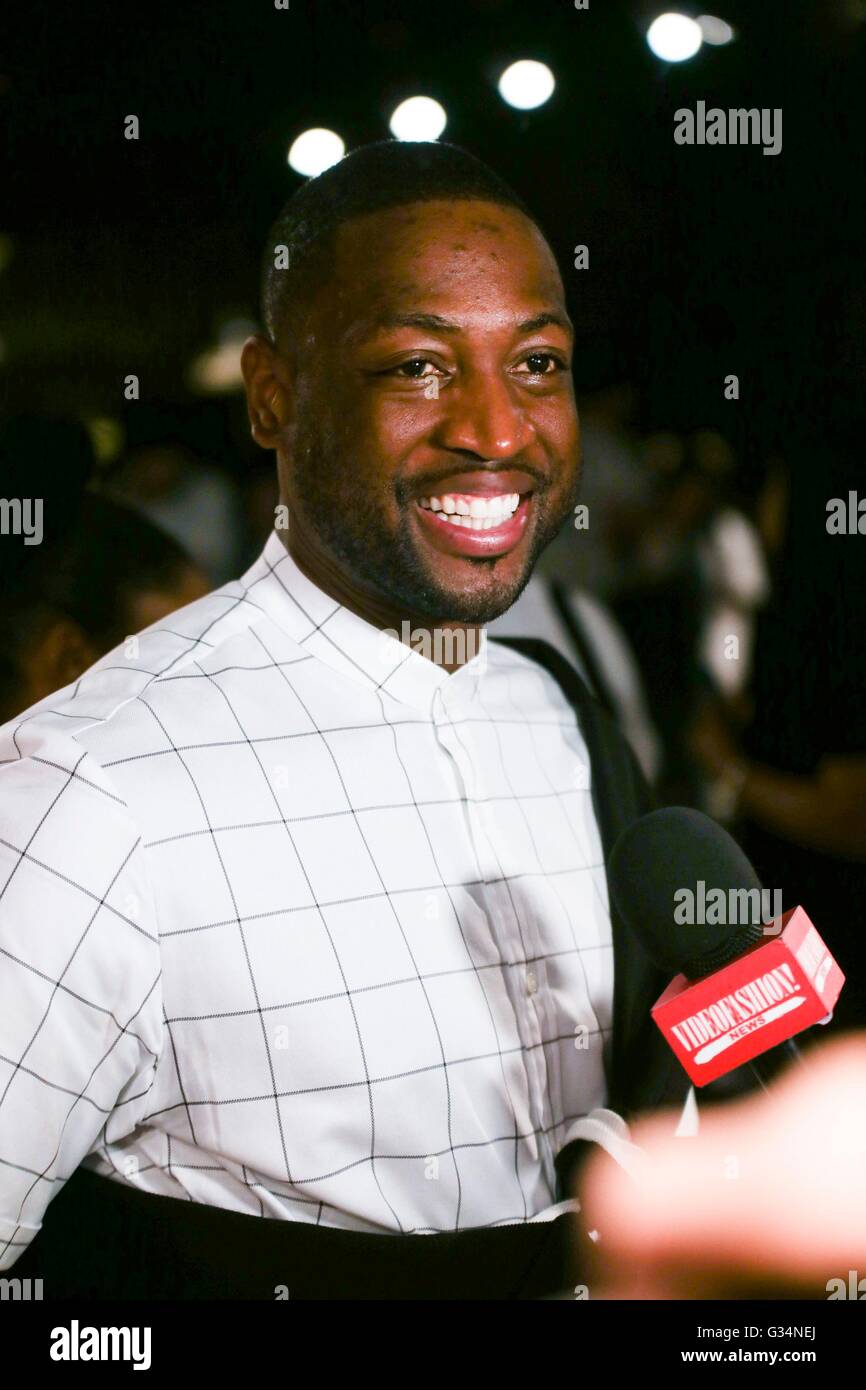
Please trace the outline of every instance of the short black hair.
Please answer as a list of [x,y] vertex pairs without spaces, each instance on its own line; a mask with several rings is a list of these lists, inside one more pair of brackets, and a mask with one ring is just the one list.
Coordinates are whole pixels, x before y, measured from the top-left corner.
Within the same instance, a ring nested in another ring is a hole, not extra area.
[[[262,264],[261,289],[261,320],[274,345],[290,325],[295,328],[332,269],[336,233],[341,226],[362,215],[419,202],[437,200],[480,200],[519,210],[543,232],[539,222],[519,196],[480,159],[458,146],[440,142],[407,142],[386,139],[359,147],[317,177],[308,180],[290,198],[271,227]],[[288,252],[288,267],[276,268],[276,248],[284,246]]]

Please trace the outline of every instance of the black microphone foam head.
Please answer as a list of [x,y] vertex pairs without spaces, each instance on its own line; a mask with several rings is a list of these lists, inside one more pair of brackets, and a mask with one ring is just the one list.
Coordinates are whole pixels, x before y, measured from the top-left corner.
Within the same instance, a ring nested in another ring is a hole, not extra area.
[[693,981],[721,968],[763,938],[764,900],[759,879],[745,854],[723,827],[695,809],[668,806],[649,813],[631,823],[618,837],[608,861],[608,878],[615,907],[658,966],[671,974],[683,973]]

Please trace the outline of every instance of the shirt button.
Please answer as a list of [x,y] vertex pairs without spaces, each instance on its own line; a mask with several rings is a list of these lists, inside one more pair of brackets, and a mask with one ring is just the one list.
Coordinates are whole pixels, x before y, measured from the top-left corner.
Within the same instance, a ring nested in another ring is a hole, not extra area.
[[525,981],[526,992],[530,996],[536,995],[538,988],[538,983],[536,973],[532,970],[528,970],[526,974]]

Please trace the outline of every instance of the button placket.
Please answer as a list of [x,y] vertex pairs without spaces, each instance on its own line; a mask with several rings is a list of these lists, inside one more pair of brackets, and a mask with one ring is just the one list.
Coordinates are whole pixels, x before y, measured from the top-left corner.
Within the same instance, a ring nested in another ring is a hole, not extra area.
[[[498,953],[504,962],[505,982],[523,1052],[523,1067],[529,1116],[535,1133],[538,1152],[550,1189],[555,1190],[556,1177],[548,1128],[552,1123],[552,1111],[547,1089],[547,1060],[544,1054],[542,1021],[548,1013],[539,994],[543,981],[543,962],[539,968],[539,934],[530,913],[523,915],[503,877],[508,874],[507,851],[497,827],[494,805],[484,800],[486,791],[481,764],[473,742],[473,725],[468,722],[456,729],[452,721],[471,711],[472,700],[455,702],[452,691],[447,699],[437,690],[434,714],[438,739],[454,760],[464,787],[467,818],[474,853],[482,879],[487,921]],[[528,976],[534,981],[533,988],[527,988]]]
[[[540,993],[544,980],[544,964],[538,959],[541,950],[540,937],[531,912],[522,913],[507,883],[499,881],[487,888],[488,896],[495,901],[496,918],[502,939],[508,946],[507,957],[511,963],[508,975],[509,993],[524,1051],[524,1065],[532,1123],[537,1135],[538,1151],[549,1183],[554,1189],[556,1178],[548,1130],[552,1123],[552,1108],[548,1089],[547,1060],[544,1054],[544,1035],[542,1024],[548,1013]],[[494,804],[484,802],[472,808],[490,845],[498,880],[507,873],[507,862],[503,862],[500,852],[508,849],[497,840]]]

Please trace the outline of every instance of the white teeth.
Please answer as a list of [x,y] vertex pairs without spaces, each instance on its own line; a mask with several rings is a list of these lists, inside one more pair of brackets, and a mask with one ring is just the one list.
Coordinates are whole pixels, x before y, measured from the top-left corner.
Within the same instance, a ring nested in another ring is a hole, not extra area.
[[501,523],[510,519],[520,504],[520,494],[503,494],[485,497],[477,496],[456,496],[448,494],[441,497],[420,498],[418,504],[427,509],[445,514],[455,525],[457,517],[479,523],[470,529],[490,529],[489,525],[480,523]]
[[476,518],[455,514],[447,516],[448,524],[474,530],[488,530],[500,524],[502,519],[493,517],[483,518]]

